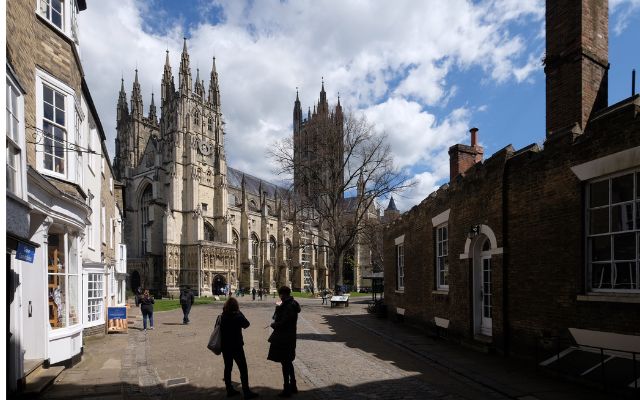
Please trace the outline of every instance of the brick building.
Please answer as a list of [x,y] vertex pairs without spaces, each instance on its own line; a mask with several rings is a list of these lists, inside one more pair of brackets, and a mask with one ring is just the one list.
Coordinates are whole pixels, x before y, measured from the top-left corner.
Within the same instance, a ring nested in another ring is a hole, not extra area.
[[546,22],[547,54],[545,60],[547,104],[547,132],[543,149],[534,144],[516,151],[510,144],[483,161],[483,150],[478,144],[478,129],[471,129],[471,145],[456,144],[450,148],[451,180],[389,225],[384,233],[385,299],[393,315],[427,328],[440,329],[453,339],[525,357],[533,357],[536,345],[543,338],[578,336],[598,337],[590,343],[603,347],[622,346],[621,342],[636,343],[623,349],[637,348],[640,329],[640,96],[636,95],[607,106],[608,40],[608,1],[547,1]]

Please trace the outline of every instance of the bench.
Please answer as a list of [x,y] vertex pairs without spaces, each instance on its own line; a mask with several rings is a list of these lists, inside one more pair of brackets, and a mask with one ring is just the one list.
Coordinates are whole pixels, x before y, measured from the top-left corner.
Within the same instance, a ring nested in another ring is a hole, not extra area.
[[347,308],[349,304],[349,296],[348,294],[346,295],[339,295],[333,296],[330,298],[331,306],[332,307],[336,306],[340,304],[344,304]]

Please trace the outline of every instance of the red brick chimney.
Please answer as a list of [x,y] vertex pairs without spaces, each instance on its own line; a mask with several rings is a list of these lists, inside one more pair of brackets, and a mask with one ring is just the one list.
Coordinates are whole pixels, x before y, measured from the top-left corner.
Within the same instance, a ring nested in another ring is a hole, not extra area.
[[607,84],[608,60],[608,0],[546,0],[546,55],[544,60],[546,79],[546,133],[548,137],[555,132],[576,124],[576,122],[583,131],[592,113],[606,107],[608,94]]
[[449,148],[450,162],[450,181],[452,181],[456,176],[460,174],[464,175],[466,171],[478,162],[482,161],[483,157],[483,148],[477,144],[478,137],[477,136],[478,128],[470,128],[471,142],[471,147],[463,144],[457,144]]

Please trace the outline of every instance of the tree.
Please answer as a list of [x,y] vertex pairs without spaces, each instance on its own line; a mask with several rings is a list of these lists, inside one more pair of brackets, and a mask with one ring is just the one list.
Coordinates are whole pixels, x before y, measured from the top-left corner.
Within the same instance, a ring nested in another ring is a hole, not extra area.
[[335,285],[343,285],[343,263],[346,252],[359,240],[371,236],[370,230],[373,225],[370,221],[379,218],[375,205],[376,199],[384,198],[414,185],[405,173],[394,166],[391,150],[386,134],[377,132],[364,116],[356,116],[350,111],[338,124],[332,119],[316,121],[301,132],[276,144],[271,152],[281,175],[293,176],[292,201],[294,205],[292,218],[298,225],[299,229],[306,229],[311,234],[318,235],[329,251]]

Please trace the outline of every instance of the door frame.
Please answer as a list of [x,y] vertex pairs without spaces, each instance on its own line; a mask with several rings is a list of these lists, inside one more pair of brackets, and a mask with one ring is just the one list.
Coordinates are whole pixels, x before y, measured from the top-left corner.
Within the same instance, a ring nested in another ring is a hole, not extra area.
[[[473,321],[473,334],[492,337],[492,318],[488,325],[486,320],[483,316],[483,307],[484,303],[483,290],[483,266],[484,260],[489,260],[491,271],[493,268],[492,257],[491,240],[485,235],[481,234],[476,239],[473,246],[472,269],[472,297]],[[490,281],[490,286],[493,296],[493,286]],[[486,243],[489,247],[484,249]],[[493,274],[491,273],[491,281]]]

